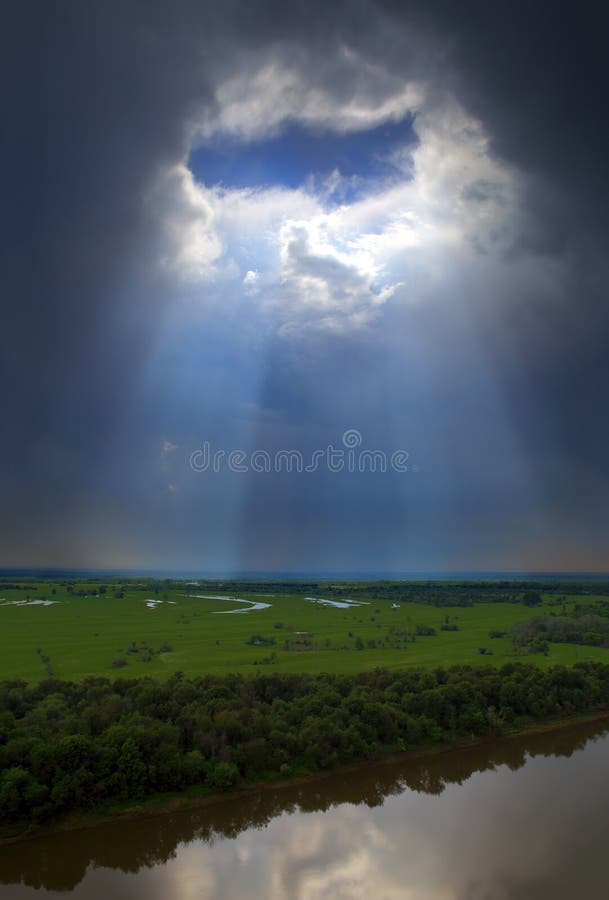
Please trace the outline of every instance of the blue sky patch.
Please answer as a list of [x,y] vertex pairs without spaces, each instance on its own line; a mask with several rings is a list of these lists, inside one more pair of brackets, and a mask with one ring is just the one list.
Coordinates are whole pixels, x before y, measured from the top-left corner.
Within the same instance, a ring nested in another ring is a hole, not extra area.
[[267,140],[243,143],[230,139],[221,139],[197,148],[190,155],[189,166],[197,180],[208,185],[221,184],[228,188],[283,186],[290,188],[300,187],[312,175],[319,184],[336,169],[348,179],[353,179],[352,191],[356,192],[363,184],[389,178],[397,171],[389,161],[390,154],[399,147],[416,145],[417,138],[413,128],[414,117],[410,116],[397,123],[388,123],[366,131],[344,134],[315,131],[293,124],[277,136]]

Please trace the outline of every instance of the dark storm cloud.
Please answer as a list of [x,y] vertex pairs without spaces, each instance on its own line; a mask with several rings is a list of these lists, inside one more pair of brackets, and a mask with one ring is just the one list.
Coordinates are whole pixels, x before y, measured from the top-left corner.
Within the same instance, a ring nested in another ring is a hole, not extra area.
[[[513,254],[558,262],[564,273],[564,294],[550,303],[532,287],[488,313],[480,302],[476,324],[505,401],[542,480],[549,480],[557,509],[577,508],[583,523],[587,501],[577,477],[561,495],[566,471],[592,473],[595,493],[607,491],[606,462],[609,434],[603,407],[609,376],[606,351],[608,274],[606,261],[608,124],[605,115],[604,15],[599,3],[562,16],[554,5],[351,3],[40,3],[9,4],[3,20],[3,204],[0,254],[3,276],[2,354],[3,433],[1,485],[5,509],[4,553],[33,557],[39,551],[22,543],[29,528],[43,544],[59,521],[78,518],[85,497],[112,493],[112,485],[138,466],[130,439],[116,451],[120,430],[133,428],[134,406],[139,430],[148,437],[176,417],[174,399],[157,383],[141,401],[147,366],[178,288],[154,274],[164,237],[145,200],[160,170],[187,157],[191,123],[214,111],[216,84],[260,58],[283,59],[344,103],[354,91],[354,70],[340,63],[338,49],[345,45],[355,48],[364,62],[386,67],[397,76],[428,80],[436,92],[453,91],[464,106],[483,121],[497,155],[516,167],[527,188]],[[297,358],[278,350],[262,389],[262,396],[281,397],[289,417],[327,421],[327,385],[298,389]],[[327,356],[345,371],[361,352],[369,369],[375,353],[329,341]],[[345,424],[357,424],[358,395],[344,388]],[[120,514],[120,495],[104,500],[102,522]],[[364,403],[364,410],[400,404],[402,394]],[[436,413],[454,424],[454,408],[442,399]],[[308,535],[324,511],[314,502],[309,512]],[[248,516],[255,520],[264,501],[256,490]],[[212,417],[214,387],[198,403]],[[389,413],[368,413],[378,433]],[[469,410],[470,429],[485,429]],[[187,515],[189,527],[198,518],[194,507]],[[110,475],[99,473],[116,456]],[[194,412],[184,400],[183,419]],[[224,405],[237,401],[236,386]]]
[[[59,430],[69,442],[103,434],[102,420],[111,427],[120,404],[120,385],[137,365],[142,343],[147,339],[145,323],[139,316],[137,335],[129,321],[139,297],[128,289],[148,237],[139,198],[156,165],[175,154],[181,140],[179,119],[174,119],[175,82],[167,77],[175,62],[154,51],[154,39],[145,28],[134,28],[129,16],[109,15],[109,10],[73,4],[61,7],[21,5],[19,41],[5,29],[5,42],[12,42],[12,77],[4,82],[16,112],[8,132],[12,154],[3,160],[4,177],[8,179],[10,216],[5,216],[5,237],[2,248],[8,306],[3,329],[7,354],[3,356],[12,384],[12,408],[20,423],[16,453],[27,454],[29,441]],[[122,324],[114,321],[123,306]]]

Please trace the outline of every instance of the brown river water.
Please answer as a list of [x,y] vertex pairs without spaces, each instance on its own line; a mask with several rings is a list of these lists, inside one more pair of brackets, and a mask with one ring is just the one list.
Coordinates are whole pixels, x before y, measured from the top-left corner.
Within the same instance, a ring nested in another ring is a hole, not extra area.
[[49,835],[0,848],[0,900],[59,898],[74,900],[303,900],[358,898],[377,900],[604,900],[609,897],[609,719],[539,734],[505,739],[471,748],[376,764],[297,785],[263,790],[196,809]]

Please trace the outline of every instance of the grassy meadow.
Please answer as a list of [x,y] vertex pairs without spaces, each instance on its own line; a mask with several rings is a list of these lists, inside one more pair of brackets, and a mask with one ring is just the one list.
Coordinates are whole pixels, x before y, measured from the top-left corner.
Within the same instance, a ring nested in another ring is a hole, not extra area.
[[[227,593],[173,583],[150,592],[140,584],[26,582],[17,588],[0,585],[0,633],[2,637],[0,679],[20,678],[33,683],[47,677],[77,680],[89,675],[164,678],[179,670],[188,675],[271,672],[320,672],[353,673],[374,668],[434,667],[457,664],[502,664],[515,659],[508,631],[516,622],[557,609],[555,596],[543,595],[543,606],[532,609],[519,602],[484,602],[471,606],[439,607],[416,602],[401,602],[375,597],[364,605],[361,587],[357,596],[362,605],[338,608],[305,601],[306,594],[227,592],[234,596],[270,604],[266,609],[229,613],[233,609],[248,609],[239,603],[191,597],[187,593]],[[609,662],[609,650],[600,647],[551,643],[547,655],[535,654],[522,659],[543,666],[587,660]],[[580,598],[562,595],[561,610],[568,610]],[[490,631],[508,632],[504,637],[489,638]],[[415,634],[418,630],[435,629],[435,635]],[[50,605],[30,602],[45,599],[55,601]],[[608,599],[595,597],[594,603]]]

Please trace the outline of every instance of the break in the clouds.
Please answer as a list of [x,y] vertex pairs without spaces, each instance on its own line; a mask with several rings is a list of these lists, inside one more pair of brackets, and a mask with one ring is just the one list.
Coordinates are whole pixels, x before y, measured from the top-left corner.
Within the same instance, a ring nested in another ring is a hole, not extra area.
[[[426,105],[423,87],[407,84],[397,98],[376,89],[378,107],[357,102],[342,116],[337,105],[335,120],[328,114],[333,102],[317,89],[318,118],[313,101],[304,102],[300,92],[288,92],[288,97],[268,111],[268,140],[264,141],[263,116],[258,90],[261,77],[253,77],[243,82],[238,114],[227,115],[228,123],[251,123],[251,131],[238,132],[239,145],[231,135],[230,168],[252,178],[251,184],[233,184],[217,179],[215,162],[207,173],[204,153],[193,171],[185,161],[162,172],[155,192],[157,217],[167,232],[166,252],[158,261],[179,280],[206,285],[206,290],[223,295],[227,304],[238,305],[241,284],[250,295],[255,282],[260,305],[271,311],[280,333],[298,338],[306,328],[345,331],[378,322],[386,302],[422,302],[432,283],[454,279],[451,257],[462,256],[476,267],[478,254],[491,255],[500,267],[514,244],[519,188],[518,174],[493,158],[482,123],[467,115],[452,96]],[[286,177],[286,169],[293,158],[283,145],[278,151],[277,130],[298,124],[305,144],[318,149],[306,159],[297,159]],[[276,66],[272,69],[280,86],[298,84],[301,76],[287,76]],[[259,166],[249,164],[252,156],[265,161],[264,173],[258,180]],[[349,136],[359,138],[355,154],[347,155]],[[222,135],[227,127],[220,110],[217,128]],[[389,130],[395,117],[403,128]],[[381,137],[382,123],[388,127],[387,136]],[[221,156],[223,143],[214,152]]]
[[[114,565],[211,569],[360,570],[606,568],[608,431],[603,413],[607,379],[607,125],[602,117],[605,58],[599,16],[560,16],[556,9],[510,7],[509,14],[480,3],[463,11],[442,3],[280,4],[182,3],[64,5],[61,15],[43,3],[9,8],[3,33],[5,111],[2,160],[6,183],[1,249],[5,287],[0,373],[4,389],[0,535],[3,564]],[[207,440],[218,449],[313,451],[339,442],[346,429],[358,429],[367,449],[406,449],[417,470],[404,474],[195,473],[188,465],[189,453]]]

